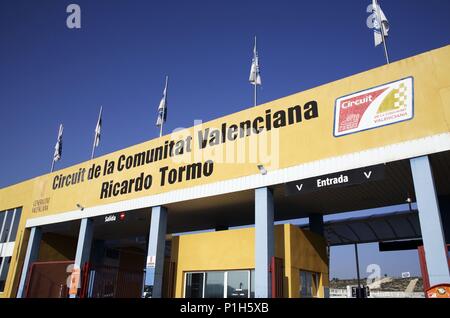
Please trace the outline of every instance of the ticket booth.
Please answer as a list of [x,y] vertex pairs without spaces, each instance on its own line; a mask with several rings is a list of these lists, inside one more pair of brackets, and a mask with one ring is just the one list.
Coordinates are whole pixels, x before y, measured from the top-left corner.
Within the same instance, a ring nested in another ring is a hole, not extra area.
[[[240,229],[185,235],[172,238],[171,260],[176,263],[175,292],[175,297],[186,298],[251,298],[255,296],[254,228]],[[328,287],[328,259],[325,239],[318,235],[289,224],[275,226],[275,255],[272,261],[271,271],[272,283],[272,297],[299,298],[325,297],[324,289]]]

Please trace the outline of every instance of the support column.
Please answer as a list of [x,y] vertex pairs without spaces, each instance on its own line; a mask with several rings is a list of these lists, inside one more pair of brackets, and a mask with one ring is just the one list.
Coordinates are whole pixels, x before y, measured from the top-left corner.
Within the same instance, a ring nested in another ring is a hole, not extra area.
[[167,228],[167,208],[160,206],[152,208],[150,231],[148,245],[146,272],[146,285],[150,286],[152,298],[162,298],[162,285],[164,268],[165,246],[165,240]]
[[255,189],[255,298],[271,298],[271,285],[269,269],[271,260],[274,255],[274,210],[273,195],[270,189],[266,187]]
[[309,227],[310,231],[323,237],[324,237],[324,228],[323,215],[319,214],[312,214],[310,215],[309,216]]
[[450,283],[450,276],[443,229],[432,172],[428,156],[414,158],[410,160],[412,174],[413,178],[418,210],[420,224],[425,253],[425,257],[430,281],[430,286],[446,283]]
[[[85,218],[81,220],[78,240],[76,253],[74,266],[74,270],[80,270],[81,275],[81,270],[85,263],[89,261],[90,254],[91,250],[93,235],[93,219]],[[76,295],[70,295],[70,298],[76,298]],[[80,288],[80,285],[77,287]]]
[[[319,235],[325,239],[324,228],[324,219],[322,214],[310,214],[309,217],[309,230],[313,233]],[[325,298],[329,298],[330,297],[329,286],[329,274],[327,273],[322,273],[321,278],[321,286],[322,291],[319,292],[319,296],[320,295]],[[328,258],[327,264],[329,270],[329,247],[327,244],[326,250],[326,254]],[[327,286],[324,285],[326,284]]]
[[27,280],[27,275],[31,264],[37,260],[39,251],[39,248],[42,236],[42,232],[41,228],[37,227],[32,227],[29,238],[28,243],[27,249],[23,265],[22,272],[18,288],[17,298],[21,298],[25,296],[24,293],[25,284]]

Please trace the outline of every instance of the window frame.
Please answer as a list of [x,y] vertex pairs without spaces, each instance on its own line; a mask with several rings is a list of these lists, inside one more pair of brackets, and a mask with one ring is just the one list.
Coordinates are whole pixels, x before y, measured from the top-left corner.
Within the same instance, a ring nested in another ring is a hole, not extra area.
[[188,272],[184,272],[184,282],[183,298],[186,298],[187,280],[187,275],[190,274],[202,274],[203,278],[202,283],[202,299],[204,298],[205,286],[205,279],[206,275],[204,274],[207,272],[203,271],[190,271]]
[[[19,227],[20,221],[22,214],[22,207],[18,207],[1,211],[0,212],[2,214],[4,214],[4,216],[0,226],[0,278],[4,273],[5,279],[3,287],[3,290],[0,290],[0,295],[5,293],[6,285],[7,282],[10,268],[10,264],[12,261],[12,257],[14,253],[15,244]],[[11,255],[7,255],[3,256],[3,252],[6,245],[9,245],[12,244],[12,250]],[[16,223],[17,226],[13,240],[12,239],[12,233]],[[4,241],[6,242],[2,242],[3,235],[6,235]],[[9,262],[7,267],[4,266],[8,261],[9,258]],[[9,216],[12,212],[12,217],[8,220]],[[4,233],[6,228],[8,229],[8,233]],[[18,214],[18,219],[16,218]]]
[[3,234],[5,228],[6,222],[8,218],[10,210],[7,210],[0,212],[1,213],[3,214],[4,212],[4,216],[2,224],[0,228],[0,244],[2,244],[2,240]]
[[202,299],[205,299],[206,281],[206,274],[209,272],[223,272],[223,281],[224,287],[223,298],[228,298],[228,272],[246,272],[247,276],[248,290],[246,298],[251,298],[251,273],[253,269],[238,269],[236,270],[222,270],[200,271],[188,271],[184,272],[183,294],[183,298],[186,298],[187,284],[187,278],[189,274],[202,274],[203,278],[202,287]]
[[[320,278],[321,273],[319,272],[310,271],[301,269],[299,269],[299,294],[300,298],[316,298],[318,297],[319,289]],[[310,277],[311,286],[306,286],[306,290],[310,289],[310,295],[303,295],[302,292],[303,283],[302,274],[304,273]]]
[[226,298],[225,296],[227,292],[227,287],[225,284],[226,281],[227,283],[227,271],[218,270],[216,271],[205,271],[203,272],[204,278],[203,291],[202,296],[203,300],[205,297],[207,274],[209,272],[222,272],[223,274],[223,283],[224,289],[222,297]]
[[239,269],[237,270],[233,270],[225,271],[225,275],[224,284],[225,288],[224,289],[224,298],[228,298],[228,273],[231,272],[246,272],[247,274],[247,280],[248,288],[247,297],[245,298],[250,298],[251,292],[251,270],[249,269]]

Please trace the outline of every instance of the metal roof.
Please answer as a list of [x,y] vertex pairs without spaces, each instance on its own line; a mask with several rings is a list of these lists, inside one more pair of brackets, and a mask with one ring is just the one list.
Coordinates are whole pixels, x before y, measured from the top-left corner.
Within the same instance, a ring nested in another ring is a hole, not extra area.
[[342,245],[360,243],[367,243],[388,241],[392,241],[421,238],[421,232],[417,210],[411,210],[413,211],[386,213],[360,217],[354,217],[340,220],[336,220],[324,222],[324,234],[330,246]]

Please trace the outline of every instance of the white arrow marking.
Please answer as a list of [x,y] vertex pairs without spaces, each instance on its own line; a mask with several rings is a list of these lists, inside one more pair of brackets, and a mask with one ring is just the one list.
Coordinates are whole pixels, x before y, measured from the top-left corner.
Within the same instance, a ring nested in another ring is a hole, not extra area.
[[368,180],[371,176],[372,172],[372,171],[367,172],[369,173],[364,172],[364,174]]
[[302,191],[301,190],[303,186],[303,184],[299,185],[301,186],[297,185],[296,186],[298,190],[298,191]]

